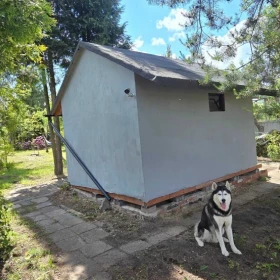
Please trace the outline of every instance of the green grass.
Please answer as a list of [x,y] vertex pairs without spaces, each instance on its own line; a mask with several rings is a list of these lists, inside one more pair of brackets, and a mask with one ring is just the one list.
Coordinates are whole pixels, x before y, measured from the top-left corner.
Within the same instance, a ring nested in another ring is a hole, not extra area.
[[[26,151],[17,151],[8,157],[8,162],[13,163],[9,165],[9,169],[0,170],[0,191],[6,190],[17,184],[25,186],[30,186],[42,183],[52,179],[54,176],[54,167],[53,160],[52,151],[50,148],[48,153],[44,150],[39,151],[39,156],[34,155],[34,152],[30,150]],[[65,149],[63,149],[63,157],[65,160],[66,156]],[[66,163],[64,159],[64,173],[66,173]]]
[[7,280],[19,280],[24,279],[35,280],[49,280],[54,279],[55,270],[56,270],[54,258],[48,247],[48,241],[41,231],[41,230],[35,223],[28,220],[20,218],[17,214],[14,214],[12,225],[15,230],[13,237],[14,248],[12,252],[11,257],[5,264],[2,273],[0,271],[0,278]]

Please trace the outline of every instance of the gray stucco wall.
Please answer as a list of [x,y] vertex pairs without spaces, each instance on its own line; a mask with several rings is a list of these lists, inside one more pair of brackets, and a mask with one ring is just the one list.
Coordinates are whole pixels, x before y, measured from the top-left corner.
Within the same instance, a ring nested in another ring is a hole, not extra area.
[[254,166],[257,162],[254,135],[254,125],[252,111],[252,101],[248,99],[241,99],[237,100],[233,94],[225,94],[225,112],[209,112],[208,91],[195,89],[178,90],[158,85],[136,75],[137,104],[138,108],[144,178],[145,186],[145,201],[180,190],[184,188],[193,186],[221,176]]
[[268,133],[272,130],[276,130],[280,131],[280,120],[277,120],[273,121],[267,121],[259,122],[260,125],[263,126],[263,130],[262,132]]
[[[66,138],[98,180],[102,185],[106,191],[130,196],[142,199],[144,195],[144,188],[138,120],[136,99],[127,96],[124,92],[125,88],[130,88],[132,92],[135,92],[135,85],[134,74],[130,71],[108,60],[88,51],[83,52],[69,83],[62,101],[62,106],[65,134]],[[67,153],[67,164],[70,183],[74,185],[88,187],[97,188],[92,182],[70,153]]]

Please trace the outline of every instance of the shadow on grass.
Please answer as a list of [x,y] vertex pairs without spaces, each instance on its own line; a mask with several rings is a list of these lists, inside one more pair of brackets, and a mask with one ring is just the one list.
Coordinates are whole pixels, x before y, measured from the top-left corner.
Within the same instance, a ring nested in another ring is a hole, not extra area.
[[18,183],[23,179],[32,179],[31,175],[32,169],[27,169],[16,167],[21,164],[20,161],[19,163],[15,163],[11,168],[0,171],[0,191],[6,189],[10,188],[13,185]]

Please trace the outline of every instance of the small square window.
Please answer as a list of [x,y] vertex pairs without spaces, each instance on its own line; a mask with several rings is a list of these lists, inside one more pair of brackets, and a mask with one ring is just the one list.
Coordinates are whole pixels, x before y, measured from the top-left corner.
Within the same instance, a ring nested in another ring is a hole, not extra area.
[[225,111],[225,105],[224,94],[219,94],[209,93],[208,96],[209,104],[209,108],[210,112],[223,111]]

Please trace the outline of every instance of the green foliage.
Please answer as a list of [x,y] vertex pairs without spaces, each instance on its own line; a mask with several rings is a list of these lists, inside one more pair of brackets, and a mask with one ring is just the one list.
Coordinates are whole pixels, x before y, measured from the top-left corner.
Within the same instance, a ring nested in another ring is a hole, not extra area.
[[271,97],[266,97],[264,103],[254,103],[253,106],[253,112],[255,117],[258,121],[269,120],[275,120],[280,118],[280,103],[275,98]]
[[[219,91],[233,90],[240,96],[251,96],[263,94],[268,94],[275,95],[279,94],[280,86],[280,27],[279,22],[280,0],[266,1],[262,0],[254,1],[241,0],[239,11],[234,14],[231,9],[227,9],[226,5],[231,3],[231,1],[225,0],[218,1],[214,0],[147,0],[151,3],[173,7],[184,4],[188,4],[188,10],[184,15],[186,18],[185,30],[186,28],[186,40],[184,43],[188,51],[190,56],[188,61],[196,62],[202,65],[208,73],[207,79],[204,83],[211,81],[214,77],[218,78],[221,83],[218,87]],[[247,56],[248,62],[240,62],[240,66],[230,65],[224,70],[218,69],[212,65],[219,61],[219,65],[233,61],[237,56],[237,50],[245,45],[250,45],[250,51]],[[218,32],[227,32],[227,40],[222,36],[217,36]],[[245,87],[235,86],[239,84],[245,84]],[[187,56],[181,55],[184,59]],[[219,5],[221,2],[223,6]]]
[[0,261],[4,260],[8,257],[12,247],[11,242],[11,233],[12,231],[10,225],[10,216],[8,212],[8,205],[0,192]]
[[267,147],[267,153],[269,157],[273,160],[279,160],[280,158],[280,133],[276,131],[273,131],[272,133],[268,135],[268,138],[270,142]]
[[17,140],[20,141],[32,140],[33,139],[40,135],[44,135],[47,127],[47,119],[43,116],[47,113],[44,111],[37,111],[28,116],[28,114],[23,121],[17,132]]
[[50,4],[45,0],[35,0],[31,1],[27,0],[0,0],[0,16],[1,20],[0,31],[0,51],[1,55],[0,66],[0,74],[8,71],[12,71],[25,61],[25,62],[32,61],[39,62],[41,58],[40,55],[46,48],[42,45],[34,44],[44,37],[44,32],[50,29],[55,22],[52,16],[52,9]]
[[274,268],[279,268],[280,266],[278,264],[274,263],[264,263],[262,264],[256,265],[256,268],[259,269],[264,270],[269,273],[271,273],[272,272]]
[[87,1],[73,0],[50,0],[54,8],[54,13],[58,23],[52,30],[49,37],[43,39],[43,43],[48,47],[48,50],[52,52],[54,62],[64,67],[68,67],[70,61],[79,41],[91,42],[99,44],[119,47],[128,49],[131,46],[130,37],[125,34],[126,23],[121,24],[120,21],[123,8],[120,4],[120,0],[91,0]]
[[257,143],[257,154],[258,156],[267,157],[271,158],[272,160],[279,161],[280,159],[280,132],[276,131],[271,131],[270,133],[266,135],[266,137],[262,140],[266,142],[264,145],[261,145]]
[[13,152],[13,148],[11,144],[9,142],[7,136],[7,131],[4,129],[0,130],[0,170],[7,167],[8,163],[8,155],[9,155]]

